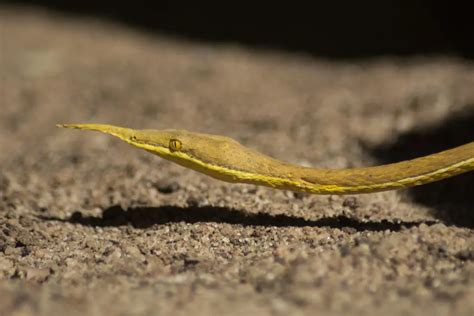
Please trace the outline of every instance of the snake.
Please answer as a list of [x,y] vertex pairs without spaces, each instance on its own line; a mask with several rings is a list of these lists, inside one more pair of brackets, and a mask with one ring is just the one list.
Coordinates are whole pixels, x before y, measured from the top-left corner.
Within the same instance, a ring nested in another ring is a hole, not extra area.
[[57,124],[58,127],[97,131],[114,136],[130,144],[185,167],[226,182],[254,184],[278,189],[317,194],[358,194],[401,189],[425,184],[474,170],[474,141],[451,149],[414,159],[376,166],[336,169],[315,168],[293,164],[273,158],[243,145],[229,137],[172,129],[157,130],[147,129],[134,129],[105,124]]

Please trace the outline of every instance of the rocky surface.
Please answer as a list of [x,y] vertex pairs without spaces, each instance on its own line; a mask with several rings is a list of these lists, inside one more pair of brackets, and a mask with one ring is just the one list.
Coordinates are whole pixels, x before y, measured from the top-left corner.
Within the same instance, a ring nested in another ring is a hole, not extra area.
[[138,128],[180,128],[230,136],[251,147],[278,158],[299,164],[336,168],[380,164],[418,156],[473,141],[474,103],[474,65],[469,61],[445,57],[382,58],[374,60],[335,62],[304,55],[254,49],[245,46],[187,42],[156,34],[144,34],[119,25],[40,11],[0,7],[0,22],[2,30],[0,128],[0,314],[5,315],[128,315],[175,314],[266,315],[345,314],[381,315],[474,315],[474,182],[473,173],[416,189],[355,196],[320,196],[280,191],[248,185],[231,185],[201,175],[97,133],[55,129],[55,123],[99,122]]

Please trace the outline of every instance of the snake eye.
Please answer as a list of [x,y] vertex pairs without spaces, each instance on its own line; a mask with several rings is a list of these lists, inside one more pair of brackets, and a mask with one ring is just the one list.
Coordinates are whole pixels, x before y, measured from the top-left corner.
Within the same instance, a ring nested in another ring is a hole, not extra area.
[[169,150],[172,152],[179,151],[181,149],[182,145],[181,141],[180,141],[176,139],[170,139],[169,144]]
[[132,141],[137,141],[137,136],[133,135],[130,137],[131,142]]

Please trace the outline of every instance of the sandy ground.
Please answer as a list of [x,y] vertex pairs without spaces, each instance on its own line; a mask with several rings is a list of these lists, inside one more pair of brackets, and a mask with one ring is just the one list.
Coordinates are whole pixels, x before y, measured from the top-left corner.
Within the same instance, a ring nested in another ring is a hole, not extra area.
[[236,45],[211,45],[182,41],[155,34],[145,34],[118,25],[27,10],[0,8],[1,39],[0,160],[0,315],[146,315],[161,314],[278,315],[335,314],[392,315],[474,315],[474,174],[411,190],[354,196],[316,196],[220,182],[180,167],[101,134],[57,129],[55,122],[99,122],[139,128],[180,128],[230,136],[249,146],[292,163],[338,168],[378,164],[422,155],[473,140],[474,106],[474,64],[465,60],[443,57],[398,59],[389,57],[366,61],[335,62],[297,54],[252,49]]

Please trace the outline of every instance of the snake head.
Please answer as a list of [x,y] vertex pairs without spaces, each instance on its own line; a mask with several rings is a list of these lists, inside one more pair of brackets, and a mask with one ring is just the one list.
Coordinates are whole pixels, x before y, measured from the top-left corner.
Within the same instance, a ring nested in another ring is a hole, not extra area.
[[141,148],[168,159],[172,156],[177,154],[183,147],[183,143],[179,136],[184,133],[184,131],[172,130],[138,130],[105,124],[57,124],[57,127],[96,131],[111,135],[116,137],[136,147]]

